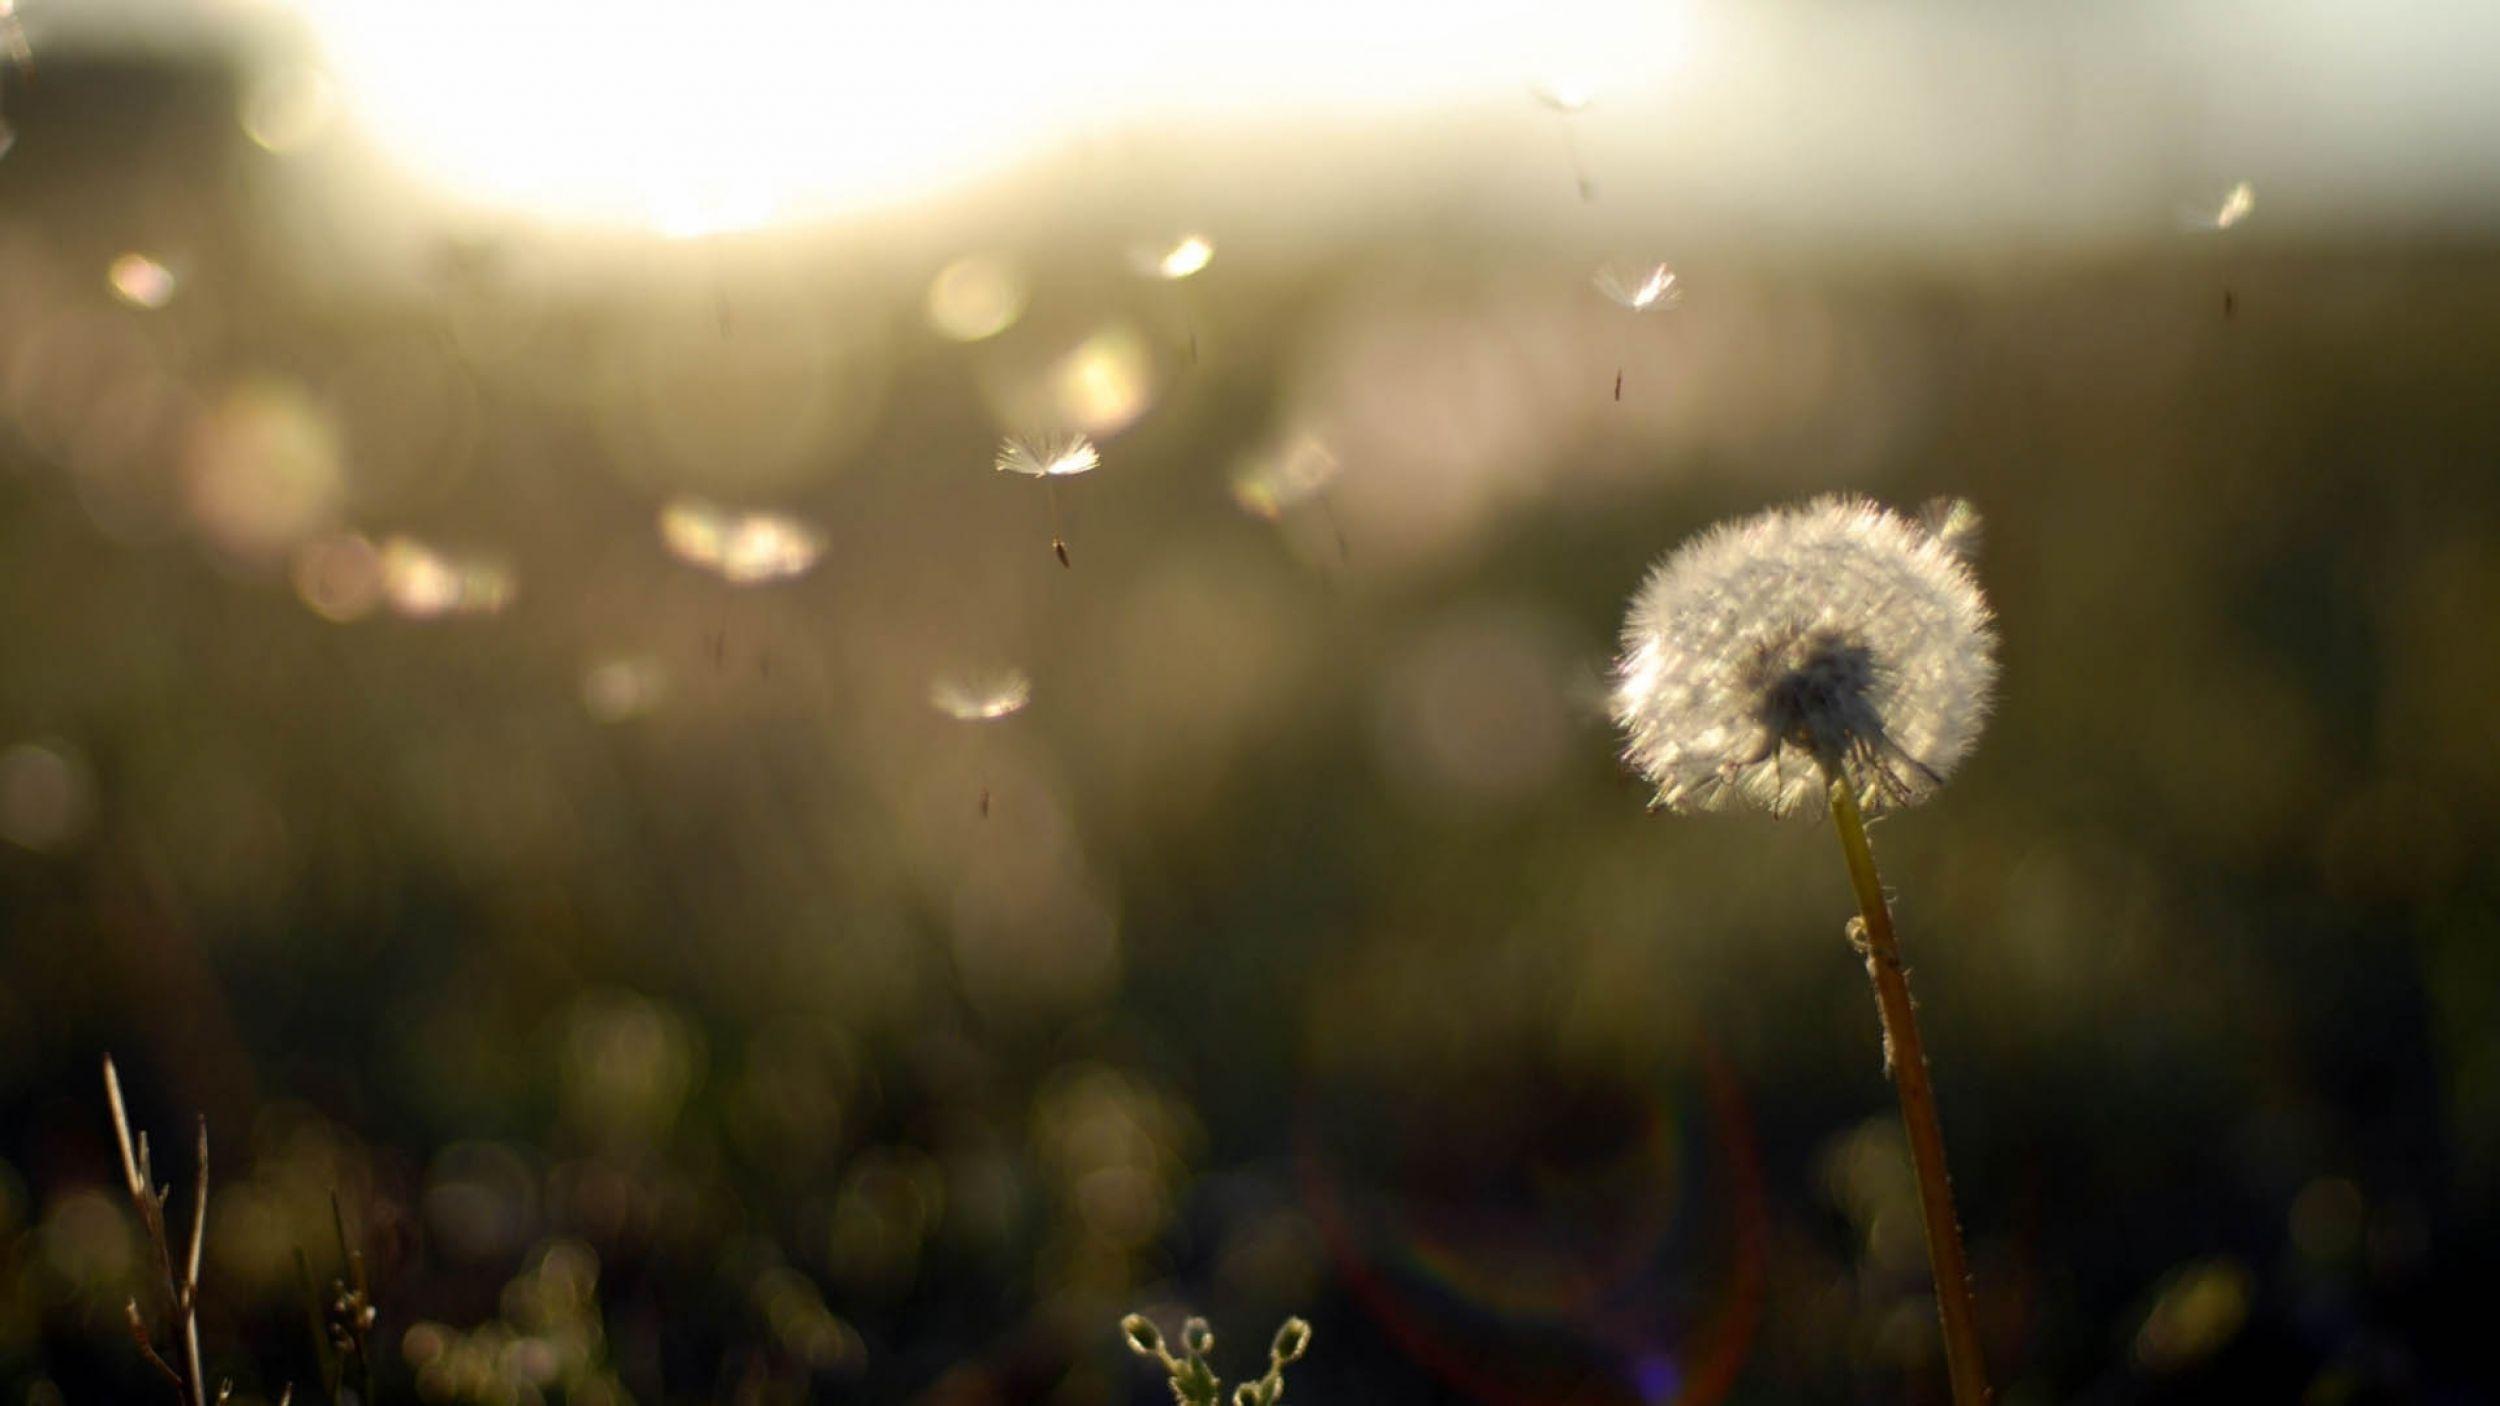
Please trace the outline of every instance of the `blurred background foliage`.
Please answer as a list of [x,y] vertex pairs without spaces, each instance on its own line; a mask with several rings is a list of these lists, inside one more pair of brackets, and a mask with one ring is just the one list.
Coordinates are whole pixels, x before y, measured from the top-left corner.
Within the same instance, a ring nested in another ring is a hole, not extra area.
[[[1280,209],[1188,166],[1151,136],[1090,139],[996,185],[829,222],[661,235],[321,197],[299,174],[328,110],[301,72],[196,47],[38,46],[38,77],[1,77],[12,138],[0,175],[0,1399],[150,1400],[119,1315],[146,1269],[116,1183],[96,1061],[109,1048],[161,1143],[204,1112],[217,1150],[204,1333],[243,1401],[318,1382],[295,1255],[338,1273],[333,1193],[375,1278],[384,1401],[1152,1401],[1113,1324],[1205,1312],[1253,1372],[1259,1331],[1295,1312],[1317,1328],[1296,1401],[1622,1402],[1942,1399],[1914,1198],[1830,838],[1814,825],[1647,817],[1601,701],[1620,604],[1653,556],[1717,517],[1825,489],[1974,498],[1990,523],[1980,572],[2004,619],[2004,698],[1977,756],[1939,800],[1878,830],[1914,962],[2004,1400],[2478,1401],[2495,1388],[2482,1308],[2500,1247],[2500,662],[2499,269],[2469,174],[2450,199],[2190,233],[2168,203],[2211,202],[2238,172],[2153,170],[2131,225],[1846,236],[1853,196],[1818,188],[1809,228],[1658,192],[1622,136],[1530,97],[1397,137],[1441,153],[1367,203]],[[1002,433],[1088,429],[1103,467],[1049,488],[991,471]],[[1601,258],[1672,258],[1684,301],[1637,317],[1590,287]],[[1367,146],[1293,192],[1359,188]],[[1479,183],[1446,146],[1503,133]]]

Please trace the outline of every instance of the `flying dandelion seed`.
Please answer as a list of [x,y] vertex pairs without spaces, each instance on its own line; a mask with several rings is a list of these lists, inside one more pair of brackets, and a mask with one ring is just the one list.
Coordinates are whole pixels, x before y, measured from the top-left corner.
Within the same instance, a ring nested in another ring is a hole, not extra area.
[[1185,280],[1204,270],[1213,260],[1216,246],[1203,234],[1189,233],[1167,245],[1141,246],[1131,249],[1130,261],[1140,275],[1167,281]]
[[[1213,243],[1203,234],[1191,233],[1168,245],[1134,246],[1129,252],[1130,263],[1139,276],[1174,283],[1189,280],[1209,266],[1216,252]],[[1187,360],[1194,365],[1198,359],[1198,337],[1194,316],[1187,311],[1187,301],[1184,297],[1184,317],[1187,323]],[[1096,429],[1108,428],[1095,424]]]
[[[1032,681],[1022,670],[1007,668],[979,675],[944,675],[933,681],[929,693],[930,704],[943,715],[958,721],[978,723],[996,721],[1023,711],[1032,698]],[[979,791],[977,810],[982,818],[988,818],[992,809],[992,787],[985,781]]]
[[131,306],[148,310],[162,309],[171,301],[178,288],[177,276],[165,265],[142,254],[130,251],[114,259],[108,268],[107,281],[117,297]]
[[1976,516],[1966,505],[1946,510],[1936,533],[1864,499],[1836,495],[1720,526],[1685,544],[1656,567],[1636,596],[1625,630],[1613,712],[1628,736],[1626,757],[1656,785],[1656,805],[1669,810],[1716,809],[1741,799],[1782,815],[1812,812],[1825,795],[1824,769],[1843,775],[1866,808],[1913,804],[1933,793],[1974,742],[1985,716],[1995,672],[1992,617],[1961,552],[1975,538]]
[[734,585],[753,585],[793,579],[812,569],[823,553],[822,534],[806,523],[785,514],[727,509],[697,498],[679,496],[662,507],[657,521],[664,546],[680,559],[714,573]]
[[1580,80],[1565,78],[1550,78],[1531,84],[1531,92],[1538,102],[1560,115],[1572,116],[1589,109],[1595,98],[1594,86]]
[[1032,682],[1021,670],[1009,668],[990,674],[975,676],[946,675],[939,678],[930,686],[929,700],[934,709],[957,721],[977,722],[1001,719],[1022,711],[1032,699]]
[[1080,433],[1061,436],[1009,437],[1003,440],[993,462],[997,471],[1042,479],[1049,507],[1052,551],[1064,568],[1072,564],[1060,525],[1056,491],[1057,479],[1089,473],[1100,465],[1099,451],[1087,436]]
[[[2193,232],[2221,233],[2236,228],[2253,212],[2255,201],[2253,185],[2245,179],[2231,186],[2218,200],[2182,210],[2180,217],[2184,227]],[[2235,291],[2226,281],[2222,291],[2222,312],[2226,321],[2235,317],[2238,303]]]
[[2213,212],[2201,219],[2205,226],[2216,231],[2229,230],[2239,225],[2253,212],[2255,200],[2252,184],[2244,180],[2233,185]]
[[1099,466],[1099,452],[1087,436],[1076,434],[1057,437],[1010,437],[1003,441],[993,466],[999,471],[1040,478],[1066,477],[1087,473]]
[[[1636,266],[1616,264],[1603,265],[1593,276],[1592,285],[1608,300],[1636,314],[1673,309],[1683,301],[1683,288],[1678,275],[1662,262]],[[1618,366],[1612,397],[1619,402],[1625,389],[1622,363],[1628,354],[1629,328],[1624,329],[1619,341]]]
[[1535,99],[1555,115],[1562,131],[1567,155],[1579,197],[1585,203],[1595,200],[1594,183],[1580,152],[1575,123],[1575,118],[1595,101],[1595,89],[1587,83],[1572,79],[1554,78],[1532,83],[1530,90]]
[[1607,299],[1626,309],[1637,313],[1669,309],[1681,304],[1683,294],[1678,275],[1664,262],[1638,266],[1605,265],[1592,276],[1592,284]]

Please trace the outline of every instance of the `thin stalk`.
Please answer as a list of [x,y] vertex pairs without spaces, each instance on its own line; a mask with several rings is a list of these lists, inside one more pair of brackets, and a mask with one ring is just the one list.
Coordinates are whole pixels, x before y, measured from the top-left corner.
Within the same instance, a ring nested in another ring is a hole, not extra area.
[[198,1327],[200,1269],[203,1252],[209,1190],[209,1145],[205,1116],[198,1119],[196,1154],[197,1164],[193,1223],[180,1295],[183,1343],[190,1380],[190,1391],[195,1406],[209,1406]]
[[1893,1079],[1920,1189],[1923,1222],[1942,1328],[1954,1406],[1985,1406],[1990,1397],[1977,1331],[1962,1236],[1953,1198],[1936,1100],[1899,946],[1853,788],[1838,768],[1827,768],[1831,810],[1862,916],[1852,935],[1861,939],[1881,1018],[1888,1070]]

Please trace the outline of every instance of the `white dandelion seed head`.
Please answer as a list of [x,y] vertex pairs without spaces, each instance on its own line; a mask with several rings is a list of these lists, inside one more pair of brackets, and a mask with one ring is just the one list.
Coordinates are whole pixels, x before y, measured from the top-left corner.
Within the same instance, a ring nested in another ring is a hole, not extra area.
[[1603,296],[1620,306],[1635,312],[1671,309],[1682,303],[1683,291],[1679,276],[1664,262],[1634,266],[1611,264],[1602,267],[1593,275],[1592,283]]
[[1128,253],[1132,266],[1141,276],[1167,281],[1180,281],[1191,277],[1207,268],[1215,256],[1215,246],[1207,236],[1197,233],[1188,233],[1168,243],[1133,246]]
[[1040,478],[1079,475],[1090,471],[1099,466],[1099,451],[1088,437],[1080,433],[1060,436],[1009,437],[1002,442],[993,464],[997,471]]
[[1612,711],[1626,735],[1625,758],[1657,786],[1656,805],[1678,811],[1711,810],[1746,801],[1777,814],[1814,813],[1825,796],[1825,766],[1839,770],[1868,810],[1918,803],[1933,793],[1969,750],[1984,721],[1996,672],[1992,615],[1962,552],[1976,530],[1977,515],[1964,503],[1946,513],[1937,532],[1862,497],[1830,496],[1715,526],[1683,544],[1654,568],[1631,602],[1618,663]]
[[1536,81],[1530,85],[1531,94],[1542,105],[1565,116],[1575,115],[1589,108],[1596,99],[1595,85],[1575,77],[1556,76]]
[[1007,668],[984,674],[946,674],[933,681],[928,695],[932,706],[946,716],[959,721],[976,722],[999,720],[1021,711],[1032,700],[1032,679],[1019,669]]
[[2252,183],[2241,179],[2219,195],[2181,212],[2181,220],[2189,229],[2214,232],[2228,231],[2242,223],[2254,212],[2255,194]]

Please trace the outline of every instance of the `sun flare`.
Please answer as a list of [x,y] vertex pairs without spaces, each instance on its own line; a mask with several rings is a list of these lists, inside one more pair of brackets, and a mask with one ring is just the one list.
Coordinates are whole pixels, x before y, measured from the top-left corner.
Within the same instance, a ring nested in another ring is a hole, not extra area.
[[545,217],[697,236],[911,199],[1001,170],[1073,137],[1151,118],[1377,111],[1522,93],[1522,84],[1555,81],[1619,90],[1654,82],[1680,64],[1686,35],[1680,8],[1607,0],[1526,16],[1483,0],[1462,0],[1422,24],[1396,3],[1296,0],[1260,7],[1182,6],[1167,0],[1079,0],[1072,4],[804,5],[757,0],[665,5],[646,0],[454,0],[418,7],[375,0],[298,0],[348,112],[395,159],[452,195]]

